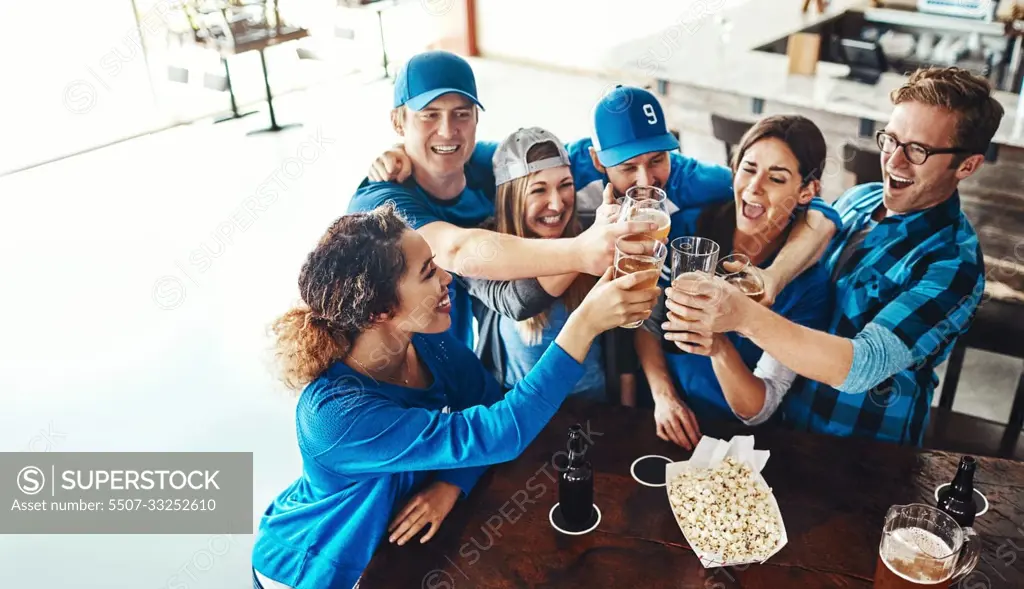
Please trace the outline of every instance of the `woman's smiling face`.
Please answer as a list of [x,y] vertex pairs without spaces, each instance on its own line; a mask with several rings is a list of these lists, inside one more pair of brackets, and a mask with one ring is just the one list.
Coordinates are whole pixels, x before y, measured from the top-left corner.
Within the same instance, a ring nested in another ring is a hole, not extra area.
[[789,224],[793,212],[799,205],[808,203],[813,197],[812,190],[807,190],[800,175],[798,160],[785,142],[777,138],[767,137],[757,141],[746,149],[737,167],[734,178],[734,190],[736,202],[736,223],[738,231],[750,235],[780,232]]
[[541,238],[558,238],[562,236],[572,216],[575,203],[575,188],[569,166],[559,166],[535,172],[528,177],[524,209],[524,223],[528,235]]

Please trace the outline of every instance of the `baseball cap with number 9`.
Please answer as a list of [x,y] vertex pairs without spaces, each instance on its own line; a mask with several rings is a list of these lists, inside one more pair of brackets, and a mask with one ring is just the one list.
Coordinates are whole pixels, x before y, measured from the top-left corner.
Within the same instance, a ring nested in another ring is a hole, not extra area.
[[641,154],[659,151],[671,151],[679,148],[679,142],[667,129],[663,110],[656,97],[648,91],[641,88],[620,85],[604,96],[595,109],[593,142],[599,162],[606,167],[616,166]]

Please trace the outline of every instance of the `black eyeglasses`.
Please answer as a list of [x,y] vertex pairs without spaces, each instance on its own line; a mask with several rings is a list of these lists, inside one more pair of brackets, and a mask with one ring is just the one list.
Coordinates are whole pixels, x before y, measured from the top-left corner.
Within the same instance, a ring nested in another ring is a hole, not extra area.
[[915,142],[902,143],[892,135],[884,131],[878,131],[876,134],[876,141],[879,148],[883,153],[890,154],[895,153],[897,149],[902,148],[905,156],[910,163],[917,165],[924,164],[930,155],[943,154],[971,153],[971,150],[956,147],[950,148],[929,148]]

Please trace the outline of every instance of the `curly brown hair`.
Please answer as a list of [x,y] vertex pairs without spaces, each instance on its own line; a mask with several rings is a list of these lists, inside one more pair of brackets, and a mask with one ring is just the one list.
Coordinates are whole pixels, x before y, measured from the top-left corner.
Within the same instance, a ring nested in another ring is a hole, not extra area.
[[[909,101],[913,101],[939,107],[957,113],[959,117],[954,136],[950,138],[954,145],[968,150],[973,154],[984,154],[997,130],[1004,113],[1003,107],[991,96],[992,86],[986,78],[957,67],[933,67],[916,70],[905,84],[891,92],[890,98],[894,105]],[[953,157],[952,165],[958,165],[966,156]]]
[[280,365],[282,379],[289,388],[299,390],[322,374],[332,363],[346,356],[355,340],[380,314],[392,312],[399,306],[398,284],[407,267],[400,240],[408,226],[395,210],[393,203],[388,203],[370,212],[344,215],[332,224],[303,264],[298,281],[302,303],[278,318],[270,327],[276,339],[276,357]]

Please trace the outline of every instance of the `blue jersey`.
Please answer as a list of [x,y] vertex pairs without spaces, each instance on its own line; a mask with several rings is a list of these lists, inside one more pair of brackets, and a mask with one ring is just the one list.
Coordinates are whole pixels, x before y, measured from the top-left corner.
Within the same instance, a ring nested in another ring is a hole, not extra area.
[[[402,185],[388,182],[374,183],[364,180],[357,190],[348,207],[348,213],[370,211],[390,201],[394,202],[398,211],[415,230],[434,222],[441,221],[465,228],[475,228],[494,214],[493,195],[493,179],[490,185],[490,192],[486,191],[480,181],[467,168],[467,187],[457,198],[449,200],[435,199],[410,179]],[[471,303],[468,292],[456,274],[449,288],[452,302],[452,334],[470,348],[474,345]]]

